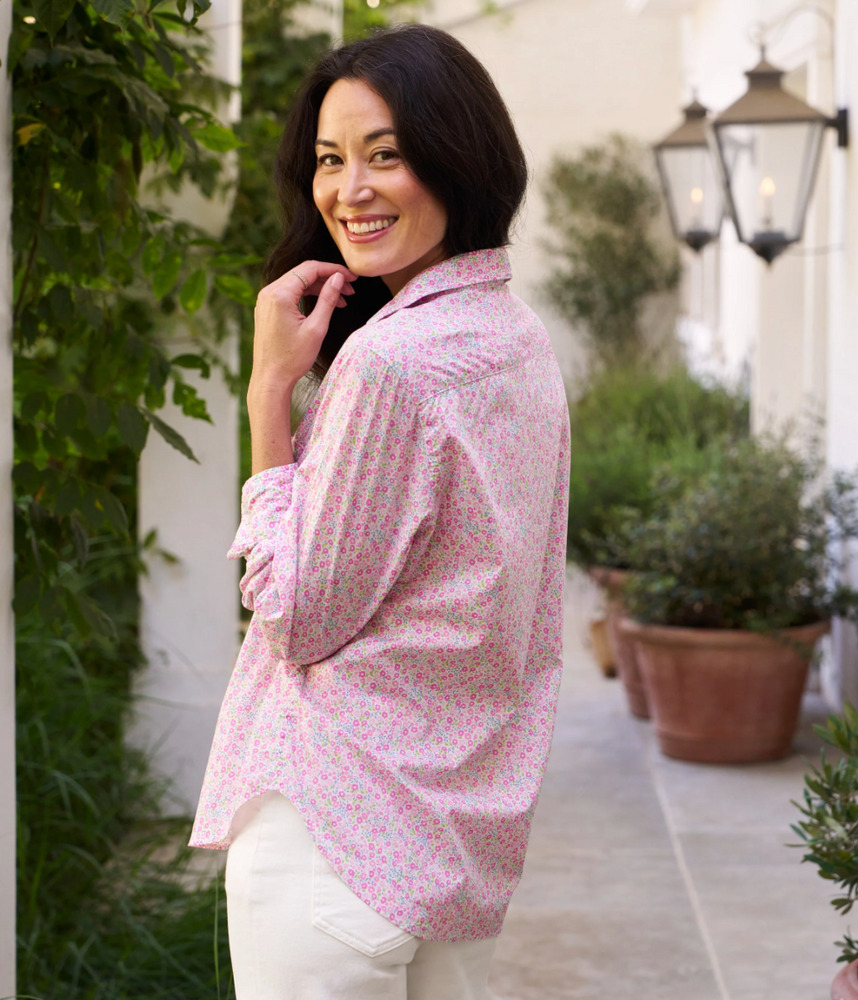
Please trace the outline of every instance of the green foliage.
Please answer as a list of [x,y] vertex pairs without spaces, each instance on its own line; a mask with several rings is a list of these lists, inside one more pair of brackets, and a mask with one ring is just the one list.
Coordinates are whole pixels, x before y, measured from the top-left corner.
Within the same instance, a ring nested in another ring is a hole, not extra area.
[[[847,703],[842,716],[830,715],[825,727],[815,726],[817,734],[839,754],[835,764],[828,760],[823,749],[820,767],[814,767],[806,777],[802,804],[793,802],[805,818],[791,827],[804,843],[792,846],[807,848],[801,861],[816,864],[820,877],[834,884],[844,892],[831,899],[832,906],[841,914],[849,913],[858,897],[858,712]],[[858,959],[858,943],[847,934],[835,944],[842,950],[838,962],[850,962]]]
[[[122,734],[138,663],[136,578],[142,569],[136,535],[136,463],[151,429],[192,458],[185,440],[157,414],[169,396],[189,416],[208,420],[204,401],[182,375],[189,367],[207,375],[212,361],[206,338],[217,334],[198,319],[206,301],[218,318],[232,307],[214,278],[235,272],[235,262],[205,234],[145,207],[140,178],[160,172],[177,188],[181,180],[215,193],[221,160],[207,151],[231,148],[237,140],[207,110],[224,91],[203,73],[201,36],[194,25],[208,0],[139,3],[128,0],[16,0],[8,64],[13,90],[14,165],[15,546],[17,626],[18,906],[19,988],[44,1000],[185,999],[217,995],[217,964],[227,967],[225,924],[216,881],[192,891],[187,852],[176,847],[188,829],[156,820],[161,791],[147,775],[145,761],[125,746]],[[182,323],[196,347],[171,359],[167,333]]]
[[[155,413],[170,395],[187,415],[208,420],[204,402],[170,359],[164,336],[167,327],[183,322],[199,345],[197,355],[206,363],[205,328],[194,318],[206,298],[221,315],[238,292],[217,283],[234,266],[214,242],[187,224],[175,222],[145,207],[139,186],[146,167],[213,187],[220,163],[205,150],[231,148],[238,140],[190,97],[219,93],[202,69],[203,46],[195,22],[209,0],[195,0],[190,11],[163,2],[16,0],[8,66],[12,77],[15,146],[13,215],[16,486],[16,612],[24,615],[33,607],[62,634],[70,622],[85,638],[92,632],[111,633],[110,618],[88,592],[84,579],[90,538],[106,531],[125,539],[131,517],[116,493],[113,468],[126,450],[138,456],[151,428],[190,457],[189,445]],[[211,289],[205,275],[216,273]]]
[[858,592],[838,582],[841,567],[837,557],[845,542],[858,536],[858,476],[837,473],[826,479],[818,462],[795,451],[782,439],[751,438],[736,442],[716,442],[705,451],[705,470],[685,481],[668,471],[659,481],[660,500],[649,514],[629,510],[619,532],[607,540],[606,547],[634,571],[627,588],[626,603],[632,616],[643,622],[676,626],[751,630],[769,632],[841,616],[857,616]]
[[549,172],[545,193],[555,241],[549,245],[554,266],[545,287],[551,302],[571,323],[584,329],[594,358],[608,365],[633,363],[645,353],[640,313],[648,296],[674,289],[680,278],[679,258],[675,247],[658,237],[656,224],[663,210],[657,187],[640,168],[642,152],[630,139],[614,134],[604,144],[586,147],[573,159],[556,158]]
[[702,384],[680,368],[663,377],[646,368],[607,369],[593,376],[582,396],[570,406],[571,452],[568,546],[569,557],[584,567],[596,564],[623,566],[622,555],[606,549],[606,538],[619,529],[628,508],[649,516],[659,498],[657,470],[668,464],[684,477],[693,476],[706,446],[720,437],[739,438],[748,434],[748,404],[745,397],[719,386]]
[[[220,967],[229,970],[224,908],[217,884],[199,881],[189,869],[188,821],[157,821],[160,789],[147,775],[145,759],[125,745],[123,732],[130,694],[130,664],[138,663],[136,577],[141,567],[136,549],[108,534],[92,538],[83,581],[94,602],[114,625],[112,638],[95,633],[85,642],[73,634],[63,639],[44,624],[37,610],[19,618],[17,652],[17,720],[18,976],[20,992],[47,1000],[186,1000],[217,996],[212,948],[217,947]],[[115,487],[126,504],[133,489],[133,456],[124,452]]]
[[376,8],[370,8],[365,0],[344,0],[344,40],[348,42],[361,38],[375,29],[382,28],[390,24],[394,14],[396,20],[402,20],[403,13],[414,7],[420,6],[420,0],[381,0]]

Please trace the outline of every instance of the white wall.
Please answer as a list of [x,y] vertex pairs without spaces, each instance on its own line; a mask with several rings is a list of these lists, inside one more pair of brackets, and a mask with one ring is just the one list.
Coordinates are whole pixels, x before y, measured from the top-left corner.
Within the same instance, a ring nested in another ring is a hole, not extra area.
[[541,186],[553,155],[574,153],[583,145],[597,142],[613,131],[622,132],[648,143],[655,142],[678,121],[681,79],[679,26],[675,17],[637,17],[619,0],[502,0],[499,14],[480,14],[485,5],[473,0],[435,0],[427,6],[424,19],[452,32],[485,64],[510,109],[531,165],[532,179],[518,235],[511,252],[514,276],[512,289],[531,305],[545,322],[565,376],[571,379],[582,363],[568,325],[549,308],[538,290],[549,269],[549,257],[539,244],[550,235]]
[[[2,558],[0,565],[0,997],[15,995],[15,874],[16,868],[15,805],[14,624],[11,607],[13,589],[12,444],[12,364],[11,337],[12,271],[10,238],[11,186],[11,87],[5,64],[0,70],[0,551]],[[12,2],[5,0],[0,6],[0,52],[6,54],[11,25]]]
[[[148,663],[135,682],[135,716],[129,728],[128,740],[151,754],[156,772],[173,779],[176,799],[164,803],[170,811],[192,811],[196,806],[221,701],[234,665],[239,643],[238,565],[225,559],[239,520],[238,404],[216,370],[210,380],[192,380],[206,401],[213,425],[187,418],[170,404],[159,415],[183,434],[200,462],[192,463],[152,431],[139,463],[139,535],[142,540],[154,527],[159,547],[177,560],[173,563],[154,552],[148,558],[149,574],[141,578],[141,641]],[[241,0],[215,0],[200,22],[212,41],[211,73],[237,85],[241,69]],[[192,190],[185,190],[172,210],[217,234],[228,217],[230,203],[208,201]],[[238,364],[237,340],[234,335],[221,345],[222,358],[233,372]],[[240,105],[237,95],[219,112],[224,120],[236,121]],[[194,350],[193,344],[168,338],[167,348],[171,356]]]
[[[787,251],[770,268],[737,241],[731,222],[725,221],[720,242],[707,253],[718,258],[718,307],[708,311],[695,301],[693,288],[687,310],[693,314],[709,313],[689,329],[696,346],[709,345],[709,352],[696,350],[693,359],[706,370],[733,379],[749,364],[751,372],[753,423],[756,429],[778,427],[824,408],[826,395],[829,256],[811,251],[828,245],[828,164],[834,135],[826,136],[824,162],[811,204],[803,243]],[[695,89],[703,103],[717,113],[743,94],[747,85],[745,74],[760,58],[751,34],[758,23],[774,24],[799,5],[789,0],[691,0],[682,16],[684,99]],[[825,21],[811,12],[800,12],[770,36],[768,59],[788,71],[784,85],[813,105],[833,113],[831,34]]]
[[[849,150],[839,150],[831,157],[830,174],[831,195],[828,240],[835,249],[829,256],[830,296],[829,300],[827,426],[829,462],[837,468],[858,468],[858,311],[858,152],[854,124],[858,115],[858,0],[838,0],[836,13],[837,19],[836,82],[837,103],[850,109],[853,127]],[[858,706],[858,646],[853,628],[838,623],[832,636],[834,654],[826,680],[830,699],[836,702],[838,695]],[[853,586],[858,586],[858,574],[854,566],[849,574]]]

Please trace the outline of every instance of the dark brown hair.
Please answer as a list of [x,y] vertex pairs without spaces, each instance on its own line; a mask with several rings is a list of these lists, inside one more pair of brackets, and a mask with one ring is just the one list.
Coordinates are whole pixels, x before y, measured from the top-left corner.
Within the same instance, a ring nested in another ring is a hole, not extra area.
[[[339,79],[363,80],[386,102],[391,110],[399,151],[416,178],[444,204],[449,218],[443,246],[449,256],[508,244],[510,227],[522,200],[527,182],[526,161],[506,106],[485,68],[460,42],[446,32],[424,25],[408,24],[384,30],[364,39],[326,52],[306,78],[291,107],[277,158],[275,178],[286,231],[266,262],[265,278],[268,283],[307,259],[345,263],[314,204],[312,188],[316,165],[315,143],[320,106],[329,88]],[[357,280],[346,308],[336,309],[313,372],[321,378],[350,333],[362,326],[391,297],[381,278],[363,278]]]

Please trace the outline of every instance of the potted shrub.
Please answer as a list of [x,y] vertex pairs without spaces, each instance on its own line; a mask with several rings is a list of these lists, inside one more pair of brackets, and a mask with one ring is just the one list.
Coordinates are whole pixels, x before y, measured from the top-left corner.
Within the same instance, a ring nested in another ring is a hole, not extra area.
[[665,480],[663,501],[648,518],[631,511],[612,546],[639,569],[626,584],[624,598],[633,620],[623,621],[623,632],[633,639],[662,751],[669,756],[701,762],[741,762],[778,759],[789,752],[814,645],[834,616],[855,615],[858,593],[838,581],[837,553],[843,541],[858,536],[858,481],[841,473],[824,482],[818,463],[802,458],[782,440],[749,439],[708,449],[708,469],[685,485]]
[[614,661],[625,688],[631,712],[640,717],[649,717],[644,686],[635,662],[633,642],[620,631],[619,623],[624,615],[621,592],[630,565],[626,546],[612,547],[607,544],[622,531],[623,518],[631,509],[647,517],[660,497],[661,483],[656,471],[667,466],[682,480],[692,474],[709,444],[716,439],[746,437],[748,430],[748,403],[744,396],[719,386],[707,386],[692,378],[683,368],[662,375],[645,368],[606,369],[593,375],[584,393],[570,406],[572,445],[567,555],[606,591],[607,611],[605,623],[594,623],[597,630],[606,629]]
[[[817,865],[821,878],[835,884],[842,892],[831,900],[834,909],[843,914],[849,913],[858,897],[858,711],[846,704],[843,716],[831,715],[825,727],[815,726],[816,733],[842,756],[836,763],[829,762],[823,749],[821,763],[806,776],[803,804],[795,803],[805,818],[791,827],[804,842],[795,846],[807,849],[801,861]],[[858,943],[845,933],[843,940],[835,943],[842,951],[837,961],[847,963],[834,979],[831,991],[831,1000],[858,1000]]]

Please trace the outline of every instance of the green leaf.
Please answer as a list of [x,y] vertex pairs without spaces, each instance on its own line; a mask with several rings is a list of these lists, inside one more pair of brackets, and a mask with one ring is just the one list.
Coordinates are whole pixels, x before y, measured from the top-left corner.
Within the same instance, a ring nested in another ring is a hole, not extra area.
[[89,536],[85,527],[77,516],[72,516],[70,520],[72,535],[78,566],[82,569],[88,560],[89,550]]
[[89,484],[84,485],[81,499],[79,505],[81,511],[92,528],[96,530],[100,529],[104,521],[105,515],[104,509],[100,502],[99,489]]
[[117,251],[111,250],[106,254],[105,261],[106,269],[109,275],[121,286],[125,287],[131,284],[134,278],[134,271],[131,265],[125,257]]
[[123,402],[117,410],[117,425],[121,439],[138,455],[142,452],[146,442],[149,426],[137,407],[127,402]]
[[67,436],[71,434],[85,417],[85,407],[83,401],[77,393],[67,393],[60,397],[56,404],[54,421],[57,429],[60,433]]
[[21,417],[26,420],[31,420],[43,409],[47,410],[49,403],[47,394],[41,391],[35,391],[27,394],[24,398],[21,405]]
[[122,28],[128,19],[135,14],[135,6],[132,0],[90,0],[93,7],[105,20]]
[[175,366],[187,369],[199,370],[203,378],[208,378],[210,375],[210,365],[204,358],[199,355],[193,354],[184,354],[171,359],[171,364]]
[[76,507],[81,494],[77,483],[74,478],[69,478],[63,483],[58,492],[54,506],[56,515],[62,518],[68,516]]
[[165,240],[163,236],[158,236],[149,239],[144,248],[142,256],[142,263],[144,274],[148,277],[153,273],[160,263],[163,258],[165,250]]
[[76,597],[82,612],[93,631],[114,639],[117,635],[116,628],[111,618],[93,601],[84,594],[78,593]]
[[29,455],[33,455],[36,451],[38,447],[38,436],[35,428],[32,424],[19,421],[15,421],[14,428],[14,437],[16,449],[25,454]]
[[35,576],[29,576],[22,579],[16,584],[13,603],[13,608],[16,615],[23,615],[30,611],[35,605],[41,593],[41,584],[39,578]]
[[108,403],[104,398],[94,395],[88,395],[85,400],[87,425],[95,438],[103,437],[108,431],[111,423],[111,411]]
[[142,410],[144,415],[154,428],[164,439],[168,443],[194,462],[199,462],[190,447],[181,434],[168,425],[148,409],[144,408]]
[[16,134],[19,145],[26,145],[47,127],[44,124],[36,122],[23,126],[17,130]]
[[74,319],[74,305],[70,291],[65,285],[58,284],[53,287],[49,294],[49,298],[51,307],[54,317],[58,324],[68,324]]
[[123,505],[113,493],[106,489],[102,488],[99,492],[98,498],[109,522],[117,532],[124,535],[128,533],[129,526],[127,516]]
[[215,123],[209,123],[191,131],[193,137],[205,147],[216,152],[227,152],[245,145],[235,134],[231,129]]
[[42,484],[43,478],[43,472],[35,467],[31,462],[26,461],[16,464],[13,470],[13,480],[18,487],[25,493],[36,493]]
[[91,627],[78,602],[75,595],[71,591],[67,590],[63,594],[65,608],[68,614],[68,618],[76,630],[82,638],[87,639],[91,631]]
[[53,586],[43,593],[40,598],[38,604],[39,612],[43,620],[51,624],[63,618],[65,613],[61,602],[61,598],[63,594],[63,588]]
[[196,313],[204,302],[207,289],[207,281],[204,269],[198,269],[192,273],[182,286],[180,293],[180,301],[183,308],[190,313]]
[[216,275],[214,281],[219,291],[227,297],[243,305],[253,306],[256,301],[256,294],[250,284],[243,278],[232,275]]
[[155,272],[152,279],[152,291],[157,299],[163,298],[175,285],[182,263],[182,256],[177,250],[167,254]]
[[75,0],[35,0],[33,10],[39,22],[43,25],[52,41],[69,16],[74,6]]

